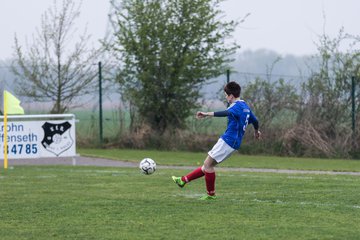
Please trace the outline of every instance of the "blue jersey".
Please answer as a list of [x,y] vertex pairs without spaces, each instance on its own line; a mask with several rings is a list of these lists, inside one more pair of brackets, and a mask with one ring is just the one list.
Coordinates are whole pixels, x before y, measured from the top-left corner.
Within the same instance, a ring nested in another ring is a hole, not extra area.
[[[257,130],[258,126],[258,121],[256,117],[244,100],[240,100],[233,103],[228,107],[227,111],[228,123],[227,128],[225,132],[221,137],[229,146],[235,149],[239,149],[247,126],[252,123]],[[217,115],[220,116],[222,115]]]

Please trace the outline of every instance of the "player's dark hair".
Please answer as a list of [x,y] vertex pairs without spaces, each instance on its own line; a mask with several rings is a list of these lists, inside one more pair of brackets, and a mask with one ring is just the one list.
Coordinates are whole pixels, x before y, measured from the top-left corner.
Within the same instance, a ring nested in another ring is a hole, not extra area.
[[224,91],[225,91],[227,95],[231,95],[231,94],[236,98],[238,98],[239,97],[241,92],[241,88],[239,84],[233,81],[228,83],[227,83],[225,87],[224,86]]

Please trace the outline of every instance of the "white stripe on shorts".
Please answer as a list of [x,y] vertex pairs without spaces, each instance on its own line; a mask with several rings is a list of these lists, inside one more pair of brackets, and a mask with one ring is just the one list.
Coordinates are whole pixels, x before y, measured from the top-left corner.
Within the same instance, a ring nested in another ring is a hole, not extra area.
[[212,158],[218,163],[219,163],[225,160],[229,157],[231,156],[231,155],[236,149],[231,148],[223,139],[219,138],[219,139],[217,142],[213,147],[208,153],[208,155]]

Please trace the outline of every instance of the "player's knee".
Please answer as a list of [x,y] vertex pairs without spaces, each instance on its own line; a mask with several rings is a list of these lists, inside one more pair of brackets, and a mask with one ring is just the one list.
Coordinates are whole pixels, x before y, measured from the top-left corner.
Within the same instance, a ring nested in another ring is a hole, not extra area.
[[203,166],[203,172],[205,172],[210,173],[215,172],[215,168],[213,167],[207,167]]
[[202,165],[202,171],[205,172],[211,173],[215,171],[214,166],[207,164],[204,163],[203,167]]
[[203,172],[207,172],[210,173],[215,171],[214,167],[216,166],[216,161],[209,156],[208,155],[204,162],[202,169]]

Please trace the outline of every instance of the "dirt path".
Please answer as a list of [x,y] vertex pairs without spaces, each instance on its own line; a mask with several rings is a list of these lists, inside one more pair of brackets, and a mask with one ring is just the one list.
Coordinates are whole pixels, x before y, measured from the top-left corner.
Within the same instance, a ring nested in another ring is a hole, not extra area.
[[[80,156],[75,158],[51,158],[29,159],[25,159],[9,160],[9,166],[24,165],[62,165],[85,166],[93,166],[116,167],[138,167],[137,163],[128,162],[124,161],[118,161],[106,159],[98,158],[93,158]],[[254,168],[224,168],[218,167],[217,169],[221,171],[230,171],[249,172],[272,173],[295,174],[316,174],[339,175],[349,175],[360,176],[360,172],[349,172],[327,171],[303,170],[270,169]],[[194,169],[194,166],[158,166],[158,169],[182,169],[189,170]]]

